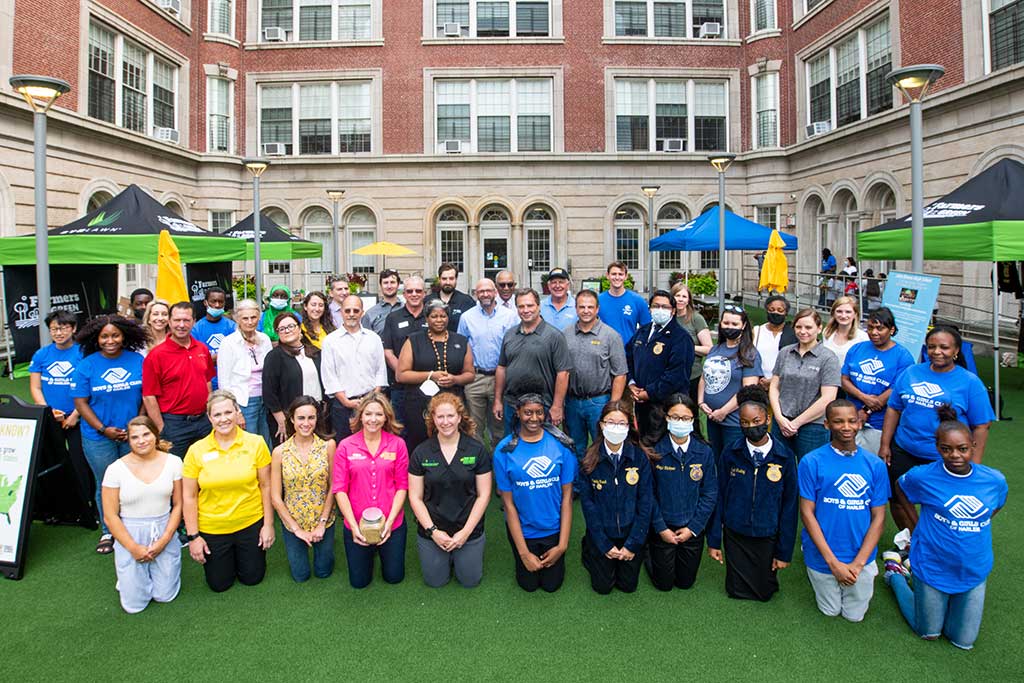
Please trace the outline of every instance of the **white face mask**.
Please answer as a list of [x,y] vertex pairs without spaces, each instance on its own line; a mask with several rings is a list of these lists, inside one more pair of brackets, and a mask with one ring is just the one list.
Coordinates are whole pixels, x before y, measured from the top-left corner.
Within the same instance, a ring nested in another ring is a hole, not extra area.
[[288,303],[288,299],[281,299],[273,298],[269,300],[269,305],[272,309],[277,310],[281,310],[285,308]]
[[684,438],[693,432],[693,420],[684,420],[668,419],[667,424],[668,430],[672,436],[679,438]]
[[665,309],[655,309],[651,311],[652,320],[659,327],[668,323],[672,317],[672,312]]
[[625,441],[629,432],[629,427],[625,425],[619,425],[607,424],[602,426],[602,433],[606,441],[617,446]]

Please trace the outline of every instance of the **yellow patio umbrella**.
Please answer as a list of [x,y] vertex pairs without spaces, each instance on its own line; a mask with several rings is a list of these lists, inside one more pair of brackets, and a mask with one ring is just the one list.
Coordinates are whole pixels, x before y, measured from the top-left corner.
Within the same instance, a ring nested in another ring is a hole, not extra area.
[[172,303],[189,301],[189,296],[183,273],[179,250],[167,230],[162,230],[159,235],[158,248],[158,267],[156,283],[156,298],[165,300]]
[[366,256],[380,256],[384,257],[384,265],[386,265],[386,257],[391,256],[416,256],[417,252],[395,243],[387,241],[377,241],[352,251],[352,254]]
[[772,291],[785,292],[788,286],[788,262],[783,250],[784,242],[777,229],[772,231],[769,241],[769,246],[765,255],[761,271],[758,291],[768,290]]

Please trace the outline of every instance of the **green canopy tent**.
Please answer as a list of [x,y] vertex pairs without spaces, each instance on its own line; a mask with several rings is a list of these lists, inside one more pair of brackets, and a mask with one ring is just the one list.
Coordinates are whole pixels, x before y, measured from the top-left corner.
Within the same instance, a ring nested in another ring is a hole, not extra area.
[[[932,260],[992,262],[994,381],[996,411],[999,404],[999,332],[998,323],[999,297],[995,262],[1024,260],[1024,164],[1010,159],[1003,159],[951,192],[924,207],[924,258]],[[859,259],[895,260],[911,258],[911,216],[908,215],[857,234],[857,254]]]

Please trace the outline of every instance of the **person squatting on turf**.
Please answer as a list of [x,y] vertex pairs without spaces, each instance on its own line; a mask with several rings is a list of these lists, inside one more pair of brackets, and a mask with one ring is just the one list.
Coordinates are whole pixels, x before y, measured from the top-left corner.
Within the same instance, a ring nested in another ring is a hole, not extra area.
[[745,438],[726,447],[720,456],[719,493],[715,516],[708,534],[709,555],[718,562],[726,564],[726,592],[732,598],[768,601],[779,589],[777,570],[789,567],[796,538],[798,501],[797,460],[787,446],[769,435],[771,417],[765,392],[757,386],[742,387],[737,397],[740,408],[740,425]]
[[826,407],[826,426],[831,432],[830,443],[808,453],[799,463],[800,514],[803,522],[802,547],[807,572],[820,611],[827,616],[841,616],[852,622],[862,621],[872,598],[877,568],[875,561],[878,542],[885,521],[886,507],[890,492],[885,463],[855,442],[861,425],[858,410],[850,400],[836,399]]
[[639,444],[639,437],[633,428],[634,416],[628,405],[622,401],[609,401],[602,410],[598,422],[603,438],[594,441],[587,450],[580,468],[579,481],[580,501],[586,524],[586,532],[582,540],[582,563],[589,573],[593,590],[601,594],[609,594],[613,588],[629,593],[636,591],[644,553],[644,546],[650,524],[653,497],[651,469],[646,450]]
[[981,464],[971,427],[959,420],[957,410],[945,404],[937,409],[939,424],[934,436],[936,448],[942,459],[909,470],[897,480],[894,496],[907,506],[921,505],[919,520],[913,531],[910,553],[913,587],[908,585],[908,572],[900,563],[898,553],[885,553],[885,581],[892,588],[904,617],[916,633],[925,640],[936,640],[942,633],[958,648],[972,650],[981,625],[987,578],[993,567],[991,521],[1006,503],[1008,488],[1004,474]]

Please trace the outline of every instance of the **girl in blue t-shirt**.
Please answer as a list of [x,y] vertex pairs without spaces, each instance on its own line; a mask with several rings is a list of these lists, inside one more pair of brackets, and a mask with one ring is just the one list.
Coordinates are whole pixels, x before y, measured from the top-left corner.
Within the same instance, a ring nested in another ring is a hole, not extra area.
[[[910,366],[896,379],[888,402],[878,454],[888,465],[891,485],[903,474],[913,467],[939,460],[932,443],[939,419],[935,409],[942,405],[949,405],[955,410],[957,418],[970,427],[976,462],[982,462],[990,424],[995,418],[985,386],[977,376],[957,364],[963,340],[955,327],[937,324],[927,333],[925,341],[930,362]],[[889,505],[898,529],[913,528],[917,516],[913,506],[903,506],[895,496]]]
[[940,421],[934,440],[941,460],[914,468],[899,477],[894,495],[907,505],[921,505],[920,518],[912,536],[910,563],[913,573],[913,589],[908,584],[909,571],[901,565],[899,555],[894,552],[885,553],[885,581],[893,589],[903,616],[918,635],[927,640],[936,640],[942,633],[958,648],[971,650],[978,634],[982,616],[987,578],[993,566],[991,520],[1005,504],[1008,490],[1005,477],[995,469],[981,465],[970,427],[958,420],[956,410],[942,405],[937,412]]
[[546,421],[546,409],[540,394],[526,393],[516,401],[512,433],[499,442],[494,453],[493,464],[496,485],[504,505],[508,535],[515,559],[516,580],[522,589],[532,592],[540,588],[548,592],[555,592],[564,580],[564,554],[568,546],[572,514],[572,485],[576,472],[576,459],[570,439]]
[[101,315],[88,322],[79,333],[77,339],[81,346],[84,357],[76,368],[71,389],[75,407],[82,419],[83,452],[95,478],[96,507],[101,525],[101,538],[96,547],[96,553],[107,554],[113,551],[113,539],[103,520],[101,496],[101,482],[107,467],[130,450],[127,439],[127,422],[139,415],[142,402],[142,372],[143,358],[137,351],[146,348],[147,331],[135,321],[116,315]]

